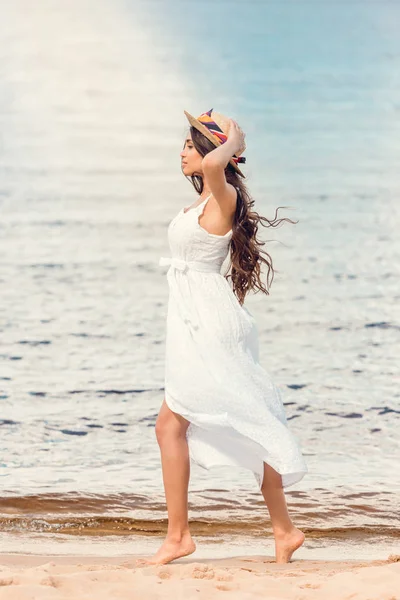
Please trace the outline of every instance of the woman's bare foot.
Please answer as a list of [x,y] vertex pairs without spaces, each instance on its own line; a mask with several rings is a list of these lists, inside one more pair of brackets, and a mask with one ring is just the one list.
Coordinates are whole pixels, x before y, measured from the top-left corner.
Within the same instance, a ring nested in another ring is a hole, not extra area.
[[149,559],[140,559],[136,561],[136,566],[141,566],[162,564],[166,564],[174,560],[191,554],[196,550],[196,546],[189,532],[183,534],[182,538],[179,540],[167,536],[163,544],[154,556]]
[[295,527],[290,533],[275,534],[275,547],[276,563],[288,563],[290,560],[294,551],[298,549],[303,543],[305,539],[305,534]]

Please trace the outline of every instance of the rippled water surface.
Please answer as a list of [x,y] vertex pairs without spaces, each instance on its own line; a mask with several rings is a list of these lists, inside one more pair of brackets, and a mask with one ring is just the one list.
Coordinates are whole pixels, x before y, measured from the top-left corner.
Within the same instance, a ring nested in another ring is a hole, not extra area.
[[[270,295],[250,295],[245,301],[259,325],[261,363],[282,391],[290,425],[303,450],[310,471],[286,495],[295,523],[308,531],[310,549],[345,540],[398,543],[399,477],[399,240],[400,78],[399,4],[390,2],[210,2],[94,0],[55,2],[17,0],[6,5],[0,28],[0,212],[0,403],[0,537],[18,552],[23,538],[65,540],[69,535],[106,536],[122,546],[127,535],[161,536],[166,520],[159,452],[154,433],[155,420],[162,401],[167,281],[157,259],[167,251],[166,227],[178,210],[196,200],[192,188],[180,173],[179,156],[186,127],[183,108],[196,115],[212,107],[235,117],[246,131],[248,184],[260,213],[272,219],[276,206],[287,206],[280,214],[300,222],[261,232],[277,270]],[[193,533],[209,541],[270,533],[269,517],[251,472],[221,468],[206,472],[193,464],[190,487],[190,511]]]

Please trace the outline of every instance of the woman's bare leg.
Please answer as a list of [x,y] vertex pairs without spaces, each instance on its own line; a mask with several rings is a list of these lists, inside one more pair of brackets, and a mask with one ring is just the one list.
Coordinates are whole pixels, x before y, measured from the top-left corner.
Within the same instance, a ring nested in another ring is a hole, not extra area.
[[193,553],[196,548],[190,534],[188,520],[188,489],[190,473],[190,464],[186,432],[189,422],[179,415],[170,410],[164,399],[156,423],[156,434],[161,454],[163,478],[168,514],[168,527],[166,539],[155,555],[147,560],[138,562],[146,564],[165,564],[173,560]]
[[275,540],[276,563],[288,563],[294,551],[303,544],[305,537],[304,533],[295,527],[289,516],[284,491],[282,485],[282,480],[281,475],[274,470],[271,466],[264,462],[264,476],[262,488],[262,493],[268,508],[272,524],[273,532]]

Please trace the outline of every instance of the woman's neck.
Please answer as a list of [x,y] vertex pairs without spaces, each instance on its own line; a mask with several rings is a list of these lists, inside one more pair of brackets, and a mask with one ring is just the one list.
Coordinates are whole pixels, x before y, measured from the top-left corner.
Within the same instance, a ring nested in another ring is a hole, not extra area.
[[204,185],[203,188],[202,193],[201,191],[200,197],[204,199],[205,198],[210,195],[211,195],[211,191],[208,186]]

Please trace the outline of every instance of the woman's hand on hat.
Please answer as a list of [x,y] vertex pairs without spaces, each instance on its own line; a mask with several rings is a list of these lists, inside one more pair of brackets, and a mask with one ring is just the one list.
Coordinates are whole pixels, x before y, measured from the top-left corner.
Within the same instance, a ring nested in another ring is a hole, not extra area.
[[245,135],[244,133],[237,123],[237,122],[232,119],[229,119],[229,131],[227,136],[230,143],[233,145],[234,149],[233,153],[235,154],[238,152],[243,153],[246,148],[245,141]]

